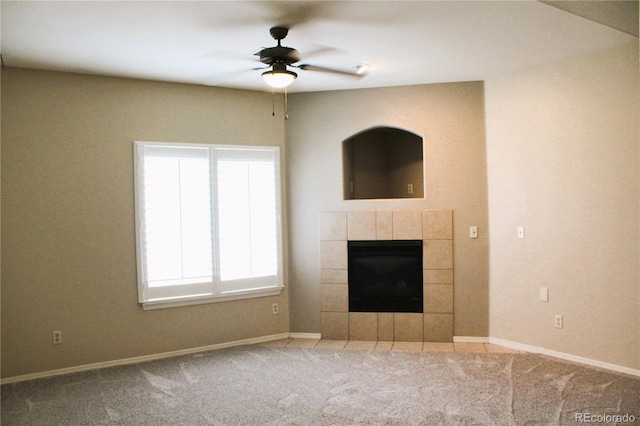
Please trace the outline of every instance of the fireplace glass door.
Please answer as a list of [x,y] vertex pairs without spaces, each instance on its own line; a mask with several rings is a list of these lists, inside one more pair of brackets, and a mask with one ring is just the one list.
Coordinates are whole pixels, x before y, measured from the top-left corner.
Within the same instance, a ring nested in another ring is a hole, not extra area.
[[349,312],[400,312],[423,313],[423,291],[422,240],[417,240],[391,241],[348,241],[348,250]]

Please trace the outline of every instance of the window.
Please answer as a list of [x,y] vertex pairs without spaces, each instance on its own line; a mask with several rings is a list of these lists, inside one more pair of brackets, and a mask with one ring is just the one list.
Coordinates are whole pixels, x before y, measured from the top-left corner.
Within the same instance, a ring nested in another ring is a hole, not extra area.
[[255,147],[135,142],[136,203],[136,221],[139,299],[145,309],[278,294],[283,287],[282,270],[279,149],[274,147]]

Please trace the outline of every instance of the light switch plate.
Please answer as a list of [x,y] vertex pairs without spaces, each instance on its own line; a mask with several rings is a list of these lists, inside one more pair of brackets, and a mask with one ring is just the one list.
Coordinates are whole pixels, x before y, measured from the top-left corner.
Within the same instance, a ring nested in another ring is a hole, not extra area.
[[477,226],[470,226],[469,231],[469,238],[474,239],[478,239]]
[[517,228],[517,235],[519,239],[524,239],[525,237],[525,232],[524,227],[521,226]]
[[544,302],[548,302],[549,295],[549,291],[548,288],[542,287],[540,289],[540,293],[539,298],[540,296],[540,301]]

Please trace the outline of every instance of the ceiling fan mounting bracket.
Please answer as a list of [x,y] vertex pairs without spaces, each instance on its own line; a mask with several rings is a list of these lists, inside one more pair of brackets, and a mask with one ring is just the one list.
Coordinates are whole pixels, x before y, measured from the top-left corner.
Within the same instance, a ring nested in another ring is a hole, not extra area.
[[287,36],[289,29],[285,27],[276,26],[271,28],[270,31],[271,36],[280,43],[280,40],[284,39]]

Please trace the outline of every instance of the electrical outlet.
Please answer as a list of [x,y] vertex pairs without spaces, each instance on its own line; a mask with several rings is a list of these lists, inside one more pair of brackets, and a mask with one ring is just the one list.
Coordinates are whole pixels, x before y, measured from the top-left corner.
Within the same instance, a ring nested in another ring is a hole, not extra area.
[[561,315],[557,315],[556,313],[555,318],[555,327],[558,328],[562,329],[563,327],[563,316]]
[[275,315],[279,314],[279,307],[278,303],[273,303],[272,306],[272,314]]
[[478,237],[478,233],[477,226],[470,226],[469,233],[469,238],[472,239],[477,239]]
[[414,193],[413,192],[413,184],[408,184],[407,191],[410,194]]
[[62,342],[62,332],[60,331],[53,331],[52,336],[52,342],[54,345],[61,344]]

